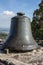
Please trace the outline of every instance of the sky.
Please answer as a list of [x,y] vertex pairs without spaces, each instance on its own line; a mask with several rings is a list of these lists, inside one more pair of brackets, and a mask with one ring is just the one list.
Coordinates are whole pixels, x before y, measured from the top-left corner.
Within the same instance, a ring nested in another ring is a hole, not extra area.
[[40,0],[0,0],[0,28],[10,28],[11,20],[11,18],[15,16],[17,12],[21,12],[25,13],[26,17],[27,16],[32,20],[34,10],[35,10],[40,7],[37,5],[42,1]]

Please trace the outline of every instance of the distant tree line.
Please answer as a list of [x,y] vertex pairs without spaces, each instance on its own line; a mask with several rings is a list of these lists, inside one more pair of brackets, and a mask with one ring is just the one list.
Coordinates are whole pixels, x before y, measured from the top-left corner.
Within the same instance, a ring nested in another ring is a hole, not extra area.
[[6,33],[1,32],[0,35],[0,39],[7,39],[5,38],[9,35]]

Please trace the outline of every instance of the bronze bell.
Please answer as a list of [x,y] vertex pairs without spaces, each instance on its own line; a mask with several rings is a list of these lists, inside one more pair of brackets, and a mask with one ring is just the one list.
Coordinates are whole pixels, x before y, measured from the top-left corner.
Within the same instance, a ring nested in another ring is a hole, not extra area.
[[6,48],[14,50],[18,50],[21,51],[19,50],[25,51],[32,50],[38,47],[38,46],[34,39],[32,35],[31,27],[31,23],[30,19],[26,16],[25,17],[23,13],[17,13],[17,16],[16,16],[11,19],[11,26],[9,35],[8,39],[4,42],[3,47],[4,50]]

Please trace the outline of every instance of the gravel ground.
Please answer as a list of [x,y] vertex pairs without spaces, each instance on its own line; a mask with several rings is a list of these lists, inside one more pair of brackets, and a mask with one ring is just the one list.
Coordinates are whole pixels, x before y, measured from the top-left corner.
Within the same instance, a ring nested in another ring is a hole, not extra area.
[[0,59],[8,61],[10,63],[11,62],[15,64],[16,65],[43,65],[43,47],[39,47],[41,48],[34,50],[30,52],[20,53],[12,53],[6,54],[0,53]]

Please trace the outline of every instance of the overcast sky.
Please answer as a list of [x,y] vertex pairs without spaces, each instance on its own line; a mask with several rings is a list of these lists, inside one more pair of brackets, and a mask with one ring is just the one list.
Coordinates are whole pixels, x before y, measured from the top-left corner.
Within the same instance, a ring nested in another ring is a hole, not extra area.
[[12,17],[16,15],[17,12],[21,12],[25,13],[26,17],[27,16],[32,20],[34,9],[35,11],[38,7],[38,4],[42,1],[40,0],[0,0],[0,27],[3,28],[9,28],[10,27],[11,19]]

